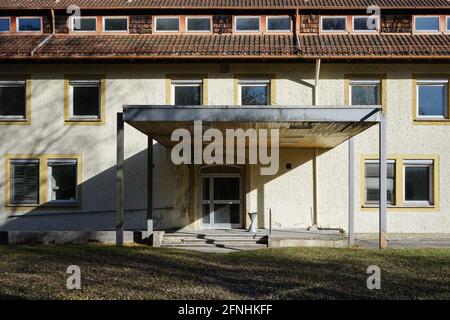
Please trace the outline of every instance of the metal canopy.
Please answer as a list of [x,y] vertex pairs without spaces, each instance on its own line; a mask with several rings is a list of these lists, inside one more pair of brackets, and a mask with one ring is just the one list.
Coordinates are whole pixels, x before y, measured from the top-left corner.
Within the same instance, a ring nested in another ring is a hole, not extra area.
[[158,122],[189,122],[198,120],[210,122],[367,122],[378,123],[380,120],[379,112],[382,107],[378,105],[368,106],[341,106],[337,105],[333,106],[178,106],[156,105],[128,105],[123,108],[124,121],[128,123],[141,121]]
[[124,121],[140,131],[152,137],[166,147],[173,147],[177,142],[171,141],[171,135],[174,130],[181,128],[185,129],[193,133],[193,121],[202,121],[203,129],[212,128],[219,129],[224,135],[226,129],[275,129],[279,129],[280,146],[284,148],[332,148],[360,133],[379,122],[381,106],[324,106],[320,107],[306,106],[250,106],[125,106],[124,111]]

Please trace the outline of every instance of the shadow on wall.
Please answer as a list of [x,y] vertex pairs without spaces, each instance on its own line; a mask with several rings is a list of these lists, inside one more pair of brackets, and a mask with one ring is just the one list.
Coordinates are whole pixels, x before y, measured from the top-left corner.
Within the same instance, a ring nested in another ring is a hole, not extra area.
[[[82,203],[81,208],[50,208],[44,204],[26,212],[17,210],[13,207],[6,209],[7,218],[2,226],[0,226],[0,231],[100,231],[115,230],[116,178],[116,167],[112,166],[81,183]],[[146,226],[147,202],[146,204],[147,176],[146,163],[147,159],[147,151],[143,150],[125,160],[125,230],[145,230]],[[175,204],[179,201],[179,197],[172,189],[179,179],[176,175],[180,174],[177,169],[173,170],[172,166],[163,165],[159,166],[166,159],[165,148],[158,144],[153,144],[155,159],[154,164],[155,181],[164,181],[165,183],[155,183],[154,228],[158,229],[161,223],[167,220],[167,216],[172,217],[173,223],[181,223],[188,220],[188,216],[184,219],[179,218],[187,214],[183,208],[177,208]]]

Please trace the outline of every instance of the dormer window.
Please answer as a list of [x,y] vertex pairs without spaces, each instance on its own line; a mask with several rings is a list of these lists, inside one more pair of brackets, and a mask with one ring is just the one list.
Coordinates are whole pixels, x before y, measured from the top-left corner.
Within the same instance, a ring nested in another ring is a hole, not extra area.
[[447,16],[446,19],[446,32],[450,32],[450,16]]
[[72,31],[77,32],[96,32],[97,28],[97,18],[95,17],[72,17],[71,23],[71,27]]
[[266,24],[267,32],[291,32],[292,29],[291,24],[291,18],[288,16],[268,16],[266,19]]
[[235,19],[235,31],[238,32],[259,32],[260,30],[260,17],[258,16],[236,16]]
[[439,32],[440,30],[440,21],[439,16],[415,16],[414,19],[414,32],[422,33],[426,33]]
[[347,18],[344,16],[321,16],[321,19],[320,28],[322,32],[346,32],[347,28],[346,26],[346,22]]
[[352,27],[354,32],[376,32],[379,28],[379,21],[378,17],[374,16],[353,16],[352,19]]
[[186,17],[186,31],[189,32],[211,32],[211,27],[212,23],[211,22],[211,17]]
[[103,17],[103,31],[106,32],[128,32],[128,17]]
[[155,32],[179,32],[180,28],[180,22],[179,17],[155,17]]
[[8,17],[0,17],[0,33],[3,32],[10,32],[10,18]]
[[42,18],[40,17],[17,17],[16,22],[17,33],[18,32],[41,32],[42,30]]

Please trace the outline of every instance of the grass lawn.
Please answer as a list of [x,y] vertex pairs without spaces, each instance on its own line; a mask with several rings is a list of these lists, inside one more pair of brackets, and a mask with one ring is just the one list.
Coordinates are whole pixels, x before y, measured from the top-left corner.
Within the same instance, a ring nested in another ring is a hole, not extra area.
[[[270,249],[222,254],[204,253],[137,246],[118,248],[111,246],[93,245],[77,246],[38,245],[34,246],[0,246],[0,299],[368,299],[450,299],[450,249],[414,249],[406,250],[394,249],[383,251],[363,249],[346,249],[292,248]],[[64,272],[71,264],[81,266],[82,290],[67,290],[65,285],[68,275]],[[366,268],[371,265],[378,265],[381,269],[381,290],[368,290],[366,286]]]

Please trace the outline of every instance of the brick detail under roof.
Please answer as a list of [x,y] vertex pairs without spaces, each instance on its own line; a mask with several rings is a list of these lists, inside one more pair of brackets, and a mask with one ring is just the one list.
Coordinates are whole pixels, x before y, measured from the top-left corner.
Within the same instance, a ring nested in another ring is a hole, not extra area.
[[320,19],[318,14],[301,14],[300,17],[300,32],[303,33],[319,33],[319,21]]
[[232,32],[232,15],[214,15],[213,18],[213,32],[219,34],[231,34]]
[[61,34],[67,34],[69,33],[68,20],[68,16],[66,15],[56,15],[55,18],[55,32]]
[[381,15],[381,32],[386,33],[412,33],[412,14],[389,14],[387,15]]
[[130,16],[129,25],[129,33],[132,34],[151,34],[152,32],[152,16],[148,15],[132,15]]

